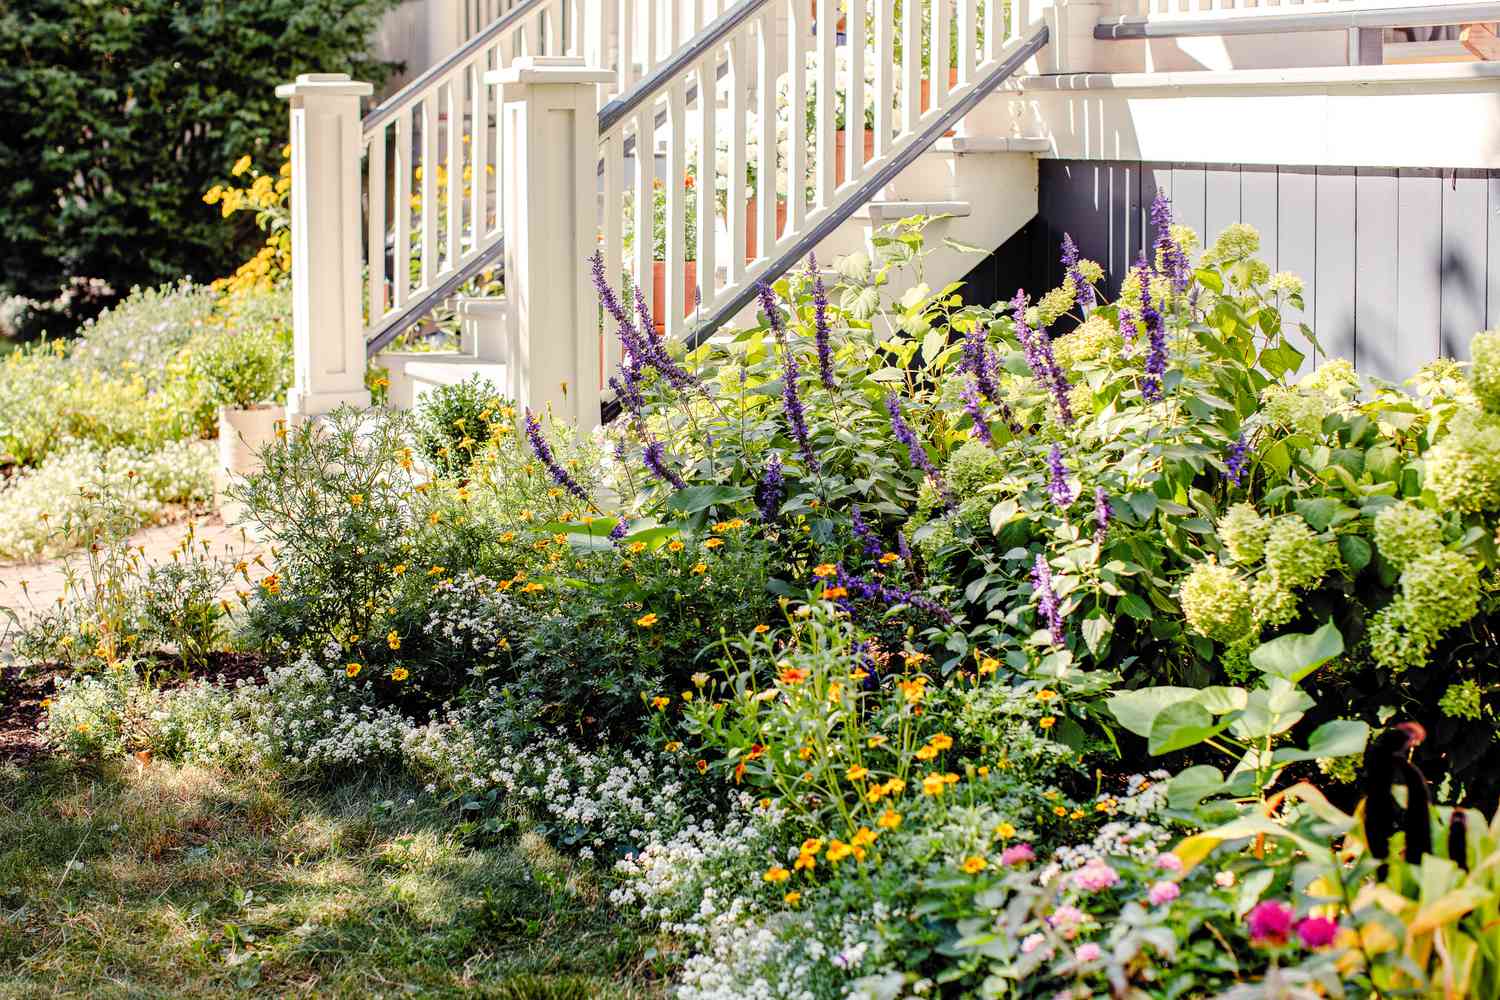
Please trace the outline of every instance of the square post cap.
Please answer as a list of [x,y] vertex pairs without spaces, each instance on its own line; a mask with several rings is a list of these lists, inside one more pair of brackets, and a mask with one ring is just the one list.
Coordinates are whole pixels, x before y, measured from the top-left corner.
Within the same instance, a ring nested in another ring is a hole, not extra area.
[[615,79],[615,74],[609,70],[589,68],[582,57],[566,56],[526,56],[515,59],[509,66],[487,72],[483,81],[488,84],[597,84],[610,82]]
[[344,96],[367,97],[373,93],[372,83],[353,81],[349,74],[337,73],[311,73],[298,75],[295,82],[278,86],[275,92],[278,98],[294,100],[298,98],[313,97],[340,97]]

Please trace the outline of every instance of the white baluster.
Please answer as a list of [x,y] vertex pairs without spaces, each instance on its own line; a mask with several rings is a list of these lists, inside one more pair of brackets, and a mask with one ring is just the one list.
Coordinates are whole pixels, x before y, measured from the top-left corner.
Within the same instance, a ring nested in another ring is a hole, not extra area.
[[470,155],[472,242],[470,251],[477,251],[483,244],[487,235],[488,196],[489,94],[490,85],[484,82],[487,56],[481,58],[474,68],[473,77],[474,95]]
[[647,304],[660,312],[664,304],[655,302],[653,277],[654,225],[654,204],[655,152],[654,117],[649,107],[636,111],[634,122],[635,145],[634,212],[634,272],[636,285]]
[[[833,0],[815,0],[817,6],[815,30],[818,76],[816,83],[816,110],[815,117],[816,139],[814,171],[815,183],[815,204],[819,209],[831,205],[836,179],[837,160],[835,143],[837,100],[835,89],[835,48],[837,24]],[[846,124],[846,141],[850,138]]]
[[[604,168],[602,200],[603,223],[601,248],[606,281],[621,295],[624,308],[629,312],[631,302],[623,296],[622,281],[622,220],[624,149],[625,132],[623,126],[616,126],[615,131],[600,144]],[[603,357],[604,377],[609,377],[621,363],[622,347],[613,319],[606,315],[604,319],[603,342]]]
[[[667,90],[667,164],[664,184],[666,200],[665,222],[666,226],[665,241],[666,253],[664,323],[666,337],[675,338],[681,335],[683,317],[687,304],[684,300],[685,282],[685,200],[684,196],[686,120],[684,87],[681,80],[674,80]],[[712,220],[699,220],[700,225]]]
[[436,90],[429,92],[422,102],[423,113],[420,193],[421,203],[421,230],[422,242],[420,286],[425,290],[432,286],[437,270],[437,167],[438,129],[439,131]]
[[950,0],[931,0],[932,8],[931,22],[930,63],[931,88],[930,110],[935,112],[946,106],[949,88],[951,43],[950,32],[951,21],[949,6]]
[[807,113],[805,70],[808,34],[806,0],[789,0],[790,19],[788,59],[789,79],[788,89],[791,123],[788,139],[788,203],[787,224],[791,233],[799,231],[806,213],[806,197]]
[[728,286],[736,286],[743,276],[747,249],[746,218],[747,201],[745,151],[744,141],[746,132],[746,90],[749,76],[746,49],[746,32],[737,32],[729,41],[727,82],[730,118],[728,136],[726,217],[729,257],[727,264]]
[[634,43],[637,18],[637,11],[632,0],[619,0],[617,20],[618,40],[617,93],[623,94],[629,91],[637,79],[635,67],[636,52]]
[[902,109],[900,132],[905,133],[915,132],[920,114],[921,34],[921,0],[905,0],[902,6]]
[[412,179],[414,168],[414,150],[413,119],[417,105],[398,112],[395,171],[396,195],[394,206],[394,246],[392,306],[398,309],[407,303],[410,290],[411,264]]
[[368,285],[366,326],[372,326],[382,319],[386,310],[385,282],[386,278],[385,243],[386,221],[386,129],[382,125],[368,141],[367,174],[368,178],[367,213],[367,241]]
[[893,93],[895,78],[894,55],[894,40],[895,26],[890,15],[891,9],[889,0],[876,0],[879,5],[874,18],[875,42],[874,155],[877,159],[883,157],[889,149],[893,124]]
[[463,147],[465,100],[463,89],[466,75],[460,72],[450,75],[448,87],[447,138],[447,267],[451,269],[458,266],[460,256],[463,213]]
[[[757,34],[760,41],[760,56],[757,66],[757,85],[760,91],[759,112],[759,130],[758,202],[759,222],[758,256],[768,256],[777,239],[776,223],[778,190],[777,109],[777,82],[779,74],[776,23],[772,9],[768,5],[759,17]],[[793,187],[789,182],[789,194]],[[793,141],[792,146],[801,144]]]
[[845,111],[847,148],[849,153],[846,180],[855,181],[863,172],[866,122],[865,117],[865,63],[866,45],[865,0],[848,0],[846,41],[849,51],[849,80]]
[[967,84],[974,78],[976,41],[976,0],[957,0],[958,45],[957,62],[958,81],[960,85]]
[[699,303],[710,303],[714,297],[716,277],[716,219],[717,215],[716,162],[717,133],[716,129],[717,49],[712,49],[699,60],[696,74],[699,115],[699,160],[696,179],[697,215],[697,278],[700,291]]

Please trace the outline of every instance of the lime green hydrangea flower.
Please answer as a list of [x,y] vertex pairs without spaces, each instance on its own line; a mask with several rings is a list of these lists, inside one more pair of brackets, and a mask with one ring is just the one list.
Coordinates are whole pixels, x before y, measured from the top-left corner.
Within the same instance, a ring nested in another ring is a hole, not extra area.
[[1320,771],[1335,784],[1352,784],[1357,780],[1362,768],[1362,756],[1358,754],[1350,754],[1345,756],[1322,758],[1317,759],[1316,763]]
[[1219,538],[1232,562],[1247,566],[1254,565],[1263,558],[1270,525],[1249,503],[1239,503],[1230,507],[1218,522]]
[[1264,571],[1257,575],[1252,590],[1252,599],[1256,623],[1262,627],[1283,625],[1295,619],[1298,609],[1298,602],[1295,594],[1271,572]]
[[1273,294],[1286,296],[1301,295],[1304,289],[1304,284],[1301,278],[1293,272],[1281,271],[1272,275],[1268,283],[1268,290]]
[[1074,280],[1069,276],[1064,280],[1063,284],[1046,293],[1037,303],[1038,326],[1049,327],[1069,311],[1075,303],[1077,290]]
[[1196,564],[1181,586],[1179,597],[1186,622],[1193,631],[1223,643],[1231,643],[1244,637],[1253,627],[1251,591],[1247,581],[1230,568],[1213,561]]
[[1360,386],[1359,377],[1350,361],[1340,358],[1326,361],[1298,382],[1299,387],[1306,390],[1320,392],[1337,400],[1349,399],[1358,393]]
[[1104,279],[1104,271],[1100,263],[1087,259],[1079,259],[1077,269],[1084,281],[1091,285],[1096,285]]
[[1500,415],[1500,330],[1492,330],[1476,334],[1471,344],[1472,365],[1470,371],[1470,381],[1477,396],[1487,411]]
[[1477,720],[1482,716],[1482,692],[1479,685],[1471,679],[1449,685],[1439,701],[1439,707],[1447,717]]
[[1375,517],[1373,535],[1376,547],[1384,558],[1398,568],[1404,567],[1419,556],[1440,548],[1442,544],[1443,525],[1438,516],[1408,500],[1403,500],[1382,509]]
[[1321,434],[1322,423],[1329,410],[1328,399],[1320,393],[1307,393],[1294,388],[1272,384],[1263,390],[1261,396],[1262,410],[1271,422],[1283,428],[1311,435]]
[[1371,654],[1376,663],[1391,670],[1401,670],[1425,666],[1431,642],[1423,632],[1410,628],[1408,613],[1403,601],[1398,597],[1370,619],[1368,634]]
[[1335,544],[1318,537],[1299,515],[1288,515],[1274,519],[1267,534],[1265,546],[1265,561],[1267,570],[1281,587],[1290,590],[1304,589],[1316,585],[1340,561]]
[[1482,414],[1458,418],[1439,443],[1423,455],[1426,471],[1425,484],[1446,508],[1468,513],[1490,510],[1500,507],[1500,418]]
[[1439,549],[1413,558],[1401,573],[1401,600],[1405,606],[1408,625],[1434,639],[1444,632],[1469,620],[1477,613],[1480,593],[1479,571],[1472,561],[1461,553]]
[[1240,289],[1246,289],[1266,283],[1270,277],[1270,270],[1268,265],[1263,261],[1257,258],[1251,258],[1243,262],[1243,267],[1234,269],[1230,275],[1231,283]]
[[[1004,464],[995,452],[980,442],[971,440],[960,446],[949,458],[945,471],[946,478],[958,495],[967,496],[1004,478],[1006,469]],[[932,502],[935,506],[938,501],[935,488]]]
[[1072,367],[1082,363],[1106,358],[1118,353],[1122,346],[1122,339],[1118,331],[1110,321],[1096,312],[1072,332],[1053,341],[1054,354],[1058,362],[1065,367]]
[[1261,247],[1260,235],[1254,227],[1245,223],[1234,223],[1224,229],[1203,256],[1204,263],[1216,264],[1237,261],[1253,256]]

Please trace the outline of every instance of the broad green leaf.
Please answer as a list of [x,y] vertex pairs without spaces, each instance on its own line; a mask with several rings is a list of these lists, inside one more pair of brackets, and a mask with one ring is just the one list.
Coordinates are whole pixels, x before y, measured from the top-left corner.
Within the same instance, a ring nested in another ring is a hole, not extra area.
[[717,504],[738,502],[749,497],[752,491],[748,488],[723,485],[703,485],[688,487],[673,494],[667,503],[669,508],[683,513],[692,514]]
[[1084,620],[1082,627],[1082,633],[1087,647],[1091,653],[1098,657],[1107,646],[1108,640],[1113,630],[1113,625],[1110,617],[1102,612],[1097,612]]
[[1162,755],[1200,743],[1224,730],[1229,723],[1216,723],[1212,714],[1199,703],[1191,701],[1169,705],[1153,718],[1147,749],[1154,755]]
[[1367,540],[1355,535],[1340,535],[1339,540],[1339,547],[1341,555],[1352,571],[1357,574],[1363,570],[1370,563],[1373,553],[1372,547]]
[[1226,787],[1222,773],[1216,768],[1209,765],[1196,765],[1181,772],[1168,781],[1168,805],[1175,809],[1193,809],[1204,799],[1220,792]]
[[1119,607],[1122,612],[1137,620],[1151,620],[1152,612],[1150,605],[1135,593],[1127,593],[1119,600]]
[[1332,523],[1334,516],[1342,505],[1338,499],[1329,497],[1296,500],[1293,507],[1316,532],[1326,531]]
[[1191,701],[1198,692],[1193,688],[1164,686],[1120,692],[1108,699],[1106,706],[1120,724],[1133,733],[1146,738],[1151,736],[1153,722],[1157,715],[1170,705]]
[[1361,720],[1335,720],[1318,727],[1310,736],[1307,748],[1303,750],[1287,748],[1276,751],[1272,760],[1280,763],[1346,756],[1364,752],[1368,735],[1368,725]]
[[1020,515],[1020,507],[1018,502],[1013,499],[1008,499],[996,504],[991,510],[989,517],[989,522],[992,533],[998,535],[1001,530]]
[[1251,665],[1266,673],[1296,683],[1330,660],[1344,652],[1344,644],[1341,634],[1335,625],[1330,621],[1312,634],[1288,634],[1264,643],[1250,654]]

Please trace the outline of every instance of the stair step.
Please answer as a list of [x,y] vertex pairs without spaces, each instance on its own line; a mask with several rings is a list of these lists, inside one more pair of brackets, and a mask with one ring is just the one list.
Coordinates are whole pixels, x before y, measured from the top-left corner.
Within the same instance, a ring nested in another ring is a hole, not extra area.
[[1051,142],[1043,137],[980,136],[954,136],[939,139],[932,147],[935,151],[959,154],[995,153],[1043,153],[1051,150]]
[[924,201],[876,200],[868,203],[855,213],[855,218],[869,220],[872,225],[880,225],[914,215],[968,217],[972,212],[972,203],[965,201]]

